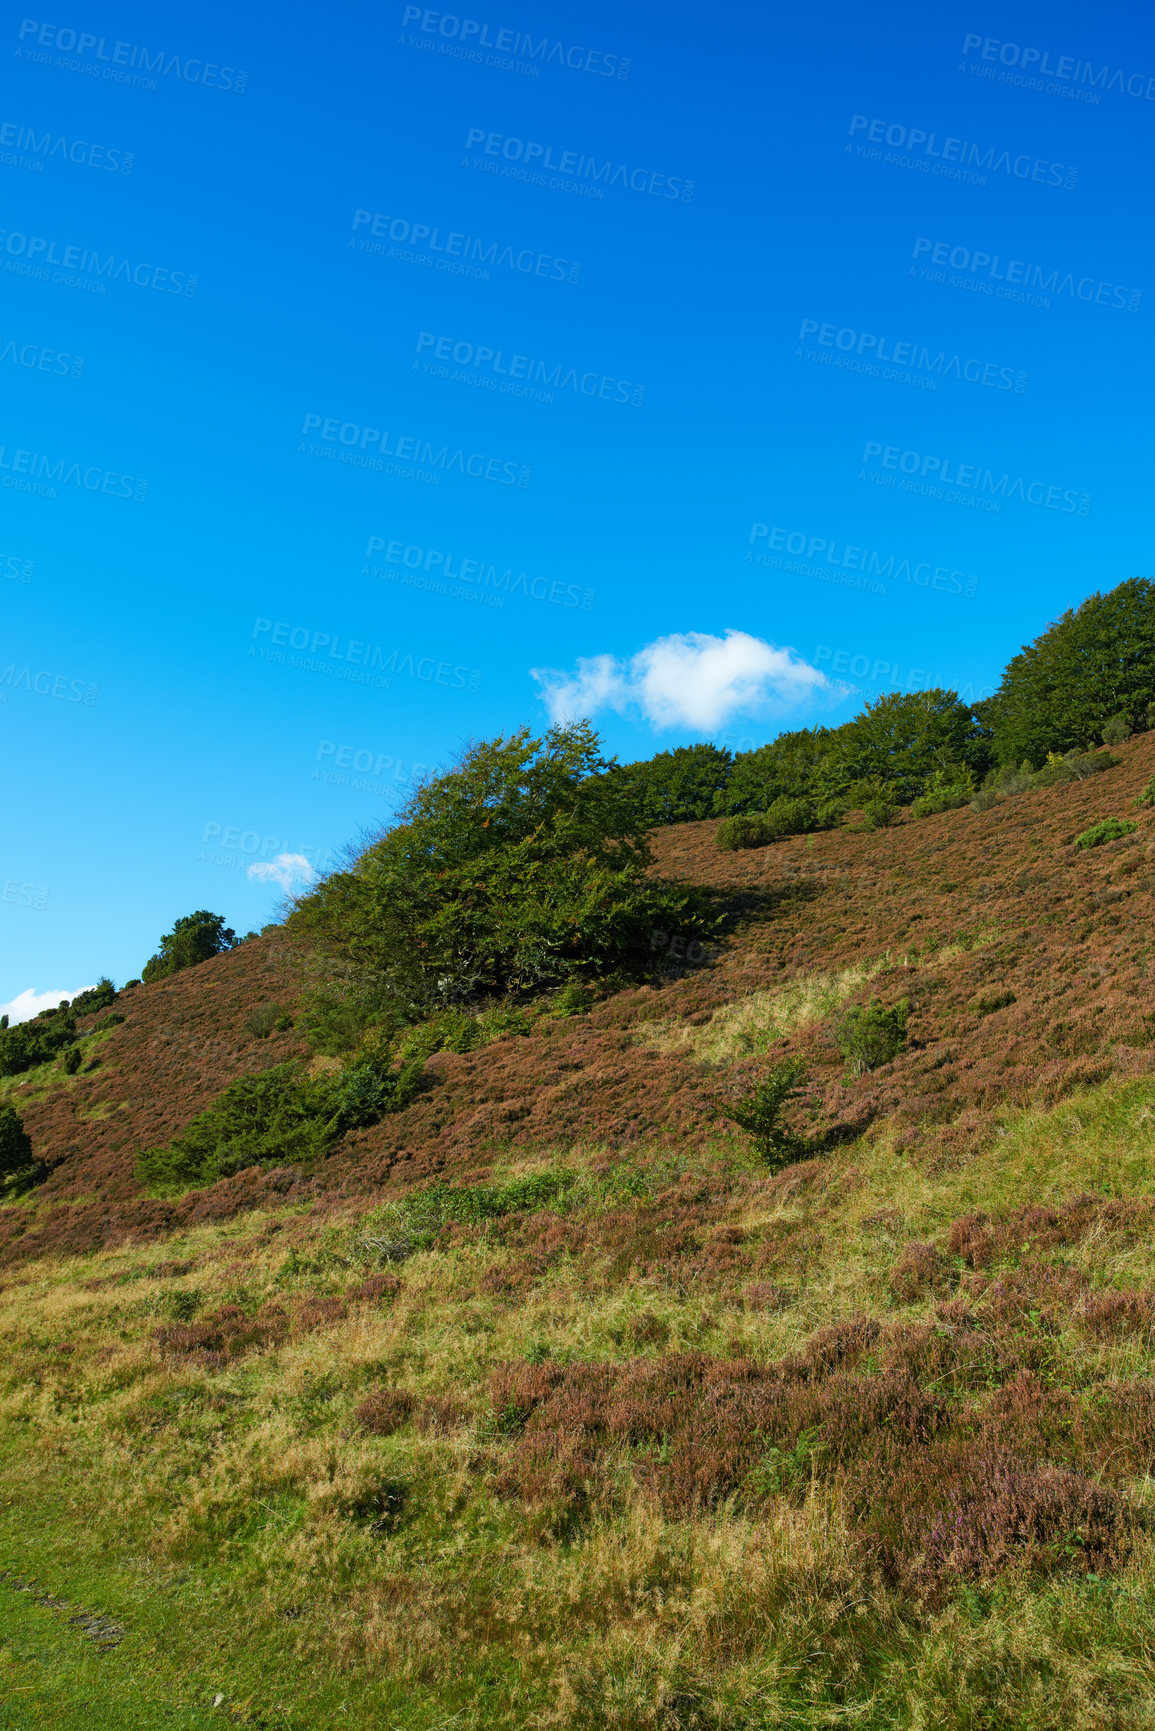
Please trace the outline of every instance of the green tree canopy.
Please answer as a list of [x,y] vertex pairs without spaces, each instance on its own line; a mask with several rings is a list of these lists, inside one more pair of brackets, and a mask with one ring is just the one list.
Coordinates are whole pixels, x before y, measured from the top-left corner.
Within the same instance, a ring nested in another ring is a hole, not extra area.
[[583,721],[534,738],[528,729],[471,747],[452,770],[417,790],[393,827],[370,844],[348,870],[333,874],[299,903],[289,922],[290,931],[348,965],[359,980],[372,979],[380,1006],[406,1021],[441,1006],[507,993],[522,993],[620,969],[639,971],[649,963],[654,929],[697,935],[711,928],[700,894],[650,877],[646,825],[611,774],[592,729]]
[[714,814],[716,797],[727,786],[733,760],[731,752],[710,743],[700,743],[657,754],[653,758],[625,765],[615,765],[607,771],[607,777],[630,803],[643,824],[647,827],[705,819]]
[[908,802],[925,792],[938,771],[984,771],[990,760],[987,740],[971,709],[951,689],[933,688],[916,692],[883,694],[832,734],[820,775],[830,793],[845,793],[863,781],[891,786],[900,802]]
[[715,810],[724,816],[764,812],[776,799],[814,797],[819,780],[819,771],[828,751],[831,733],[828,728],[787,731],[763,747],[736,756],[728,782],[716,797]]
[[1148,726],[1147,706],[1155,701],[1155,581],[1135,577],[1104,593],[1095,592],[1076,609],[1069,609],[1009,662],[996,694],[975,707],[993,736],[993,748],[999,765],[1041,765],[1049,752],[1060,753],[1097,742],[1106,723],[1122,713],[1134,730]]
[[202,909],[177,920],[171,932],[162,936],[158,953],[142,969],[142,980],[147,983],[164,978],[187,967],[195,965],[235,945],[237,940],[234,930],[225,926],[224,917]]

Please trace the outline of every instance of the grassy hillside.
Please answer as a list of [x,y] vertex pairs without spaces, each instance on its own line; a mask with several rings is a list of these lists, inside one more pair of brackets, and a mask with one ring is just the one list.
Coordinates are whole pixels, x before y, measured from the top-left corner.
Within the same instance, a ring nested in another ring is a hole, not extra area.
[[[428,1058],[425,1090],[405,1109],[347,1135],[315,1165],[255,1169],[179,1197],[144,1195],[134,1175],[138,1153],[177,1132],[234,1078],[307,1053],[300,1025],[259,1039],[244,1024],[262,1003],[297,1014],[308,979],[301,951],[276,932],[119,999],[124,1022],[89,1043],[77,1075],[53,1066],[3,1081],[49,1171],[0,1207],[0,1324],[6,1344],[0,1412],[0,1698],[12,1727],[189,1725],[575,1727],[1139,1727],[1155,1717],[1155,1552],[1148,1505],[1155,1427],[1150,1334],[1155,1317],[1155,998],[1151,989],[1155,816],[1131,803],[1155,771],[1155,734],[1118,746],[1119,767],[1081,782],[863,833],[849,826],[736,854],[715,849],[713,820],[656,832],[657,868],[711,889],[728,920],[715,951],[654,933],[658,976],[569,1015],[548,999],[492,1044]],[[785,1057],[807,1066],[790,1120],[805,1157],[773,1173],[726,1110]],[[890,1064],[853,1076],[836,1040],[841,1016],[874,999],[909,1002],[906,1044]],[[1111,815],[1137,822],[1135,833],[1085,851],[1072,838]]]

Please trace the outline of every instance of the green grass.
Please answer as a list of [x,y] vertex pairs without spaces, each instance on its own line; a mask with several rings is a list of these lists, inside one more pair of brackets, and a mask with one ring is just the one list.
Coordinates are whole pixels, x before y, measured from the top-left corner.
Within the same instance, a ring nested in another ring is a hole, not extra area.
[[[721,1139],[712,1154],[607,1170],[596,1150],[569,1149],[497,1164],[487,1183],[455,1191],[439,1184],[372,1208],[350,1201],[337,1217],[285,1209],[6,1274],[0,1292],[0,1567],[67,1605],[57,1610],[0,1582],[0,1728],[197,1726],[225,1722],[329,1731],[339,1727],[521,1731],[745,1731],[849,1725],[871,1731],[1126,1731],[1155,1722],[1155,1544],[1147,1537],[1112,1580],[1015,1578],[968,1587],[933,1611],[873,1579],[858,1558],[837,1493],[809,1474],[809,1452],[789,1438],[762,1463],[769,1503],[756,1516],[731,1503],[691,1520],[665,1517],[625,1486],[617,1507],[570,1531],[555,1531],[528,1507],[494,1494],[491,1477],[508,1446],[487,1407],[489,1371],[507,1360],[610,1360],[677,1351],[781,1357],[823,1325],[868,1311],[887,1321],[925,1321],[932,1306],[896,1300],[886,1278],[907,1238],[942,1240],[958,1215],[1096,1194],[1134,1197],[1155,1189],[1155,1083],[1111,1083],[1050,1110],[1005,1116],[986,1153],[936,1171],[898,1153],[883,1133],[841,1150],[799,1182],[767,1179],[741,1139]],[[799,1244],[786,1254],[792,1300],[782,1311],[745,1307],[741,1290],[617,1271],[592,1229],[690,1174],[717,1200],[716,1215],[761,1242]],[[247,1312],[348,1295],[375,1265],[400,1277],[398,1294],[217,1367],[161,1351],[154,1331],[232,1302]],[[517,1208],[590,1225],[590,1239],[510,1298],[492,1277],[518,1268],[520,1252],[501,1237]],[[409,1391],[417,1402],[456,1394],[466,1413],[459,1429],[366,1436],[354,1417],[358,1402],[381,1385]],[[1150,1342],[1138,1336],[1092,1345],[1071,1325],[1055,1337],[1055,1362],[1072,1386],[1152,1374]],[[1155,1285],[1155,1244],[1089,1241],[1060,1255],[1109,1287]],[[119,1646],[100,1652],[69,1617],[104,1615],[126,1630]]]

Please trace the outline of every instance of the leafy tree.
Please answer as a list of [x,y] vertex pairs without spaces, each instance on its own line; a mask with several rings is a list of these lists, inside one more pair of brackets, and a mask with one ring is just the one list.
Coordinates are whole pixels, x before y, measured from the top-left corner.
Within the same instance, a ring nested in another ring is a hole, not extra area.
[[853,1074],[859,1075],[892,1062],[905,1045],[910,1005],[908,999],[904,997],[888,1008],[875,998],[865,1005],[851,1006],[842,1017],[836,1032],[839,1050],[848,1063]]
[[846,793],[858,782],[892,787],[898,802],[905,804],[924,793],[943,770],[982,771],[989,766],[989,749],[985,735],[971,710],[952,690],[935,688],[914,692],[891,692],[866,705],[859,715],[833,732],[820,772],[831,792]]
[[202,909],[177,920],[171,932],[162,936],[158,953],[148,961],[142,971],[142,980],[147,983],[162,979],[176,972],[199,963],[235,946],[237,941],[234,930],[225,926],[224,917]]
[[106,976],[101,976],[96,985],[81,993],[73,1000],[70,1006],[73,1016],[93,1013],[114,1003],[118,995],[111,979]]
[[26,1170],[32,1163],[32,1145],[17,1111],[10,1105],[0,1106],[0,1180]]
[[471,747],[455,768],[416,791],[393,828],[380,835],[347,870],[333,874],[299,903],[288,921],[289,931],[372,984],[380,1014],[411,1022],[447,1005],[509,994],[520,995],[617,971],[640,974],[648,967],[653,929],[705,934],[715,926],[702,893],[651,878],[645,825],[608,769],[592,729],[583,721],[534,739],[528,729]]
[[649,827],[704,819],[714,814],[716,797],[724,791],[730,776],[733,758],[729,751],[707,742],[658,754],[650,759],[626,765],[614,765],[606,772],[607,778],[631,804],[640,822]]
[[782,1109],[802,1092],[801,1085],[805,1079],[805,1066],[800,1060],[786,1059],[773,1066],[764,1078],[742,1102],[723,1106],[724,1115],[744,1129],[752,1136],[763,1160],[774,1170],[803,1157],[807,1150],[805,1141],[781,1122]]
[[1095,592],[1075,610],[1068,610],[1009,662],[997,692],[975,708],[993,736],[993,748],[999,764],[1040,766],[1048,755],[1088,745],[1119,717],[1134,731],[1147,728],[1150,704],[1155,703],[1155,580],[1135,578],[1105,593]]
[[817,728],[785,732],[763,747],[735,757],[729,780],[716,796],[715,811],[721,815],[736,815],[763,812],[779,798],[812,798],[822,782],[822,769],[832,736],[829,729]]

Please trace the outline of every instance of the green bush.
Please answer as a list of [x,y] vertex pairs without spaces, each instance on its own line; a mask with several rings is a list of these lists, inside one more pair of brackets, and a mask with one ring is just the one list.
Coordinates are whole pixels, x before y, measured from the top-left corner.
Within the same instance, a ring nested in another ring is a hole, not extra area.
[[25,1171],[32,1165],[33,1159],[31,1140],[25,1131],[20,1116],[11,1105],[0,1106],[0,1178],[6,1178]]
[[896,820],[899,808],[897,802],[889,792],[881,792],[872,796],[864,802],[862,809],[862,829],[871,830],[888,827]]
[[1155,807],[1155,776],[1153,776],[1146,785],[1140,794],[1133,803],[1139,807]]
[[772,801],[765,811],[732,816],[719,824],[714,843],[723,851],[737,851],[744,848],[763,846],[790,836],[809,833],[837,826],[844,814],[844,808],[840,801],[829,799],[820,802],[797,796],[782,796]]
[[1105,745],[1117,745],[1122,743],[1132,736],[1133,729],[1127,715],[1117,714],[1109,719],[1102,729],[1100,737]]
[[425,1248],[442,1226],[454,1223],[478,1225],[516,1212],[540,1210],[555,1202],[577,1183],[577,1176],[570,1171],[534,1173],[499,1184],[484,1183],[463,1187],[453,1187],[442,1181],[411,1194],[401,1206],[408,1237],[413,1248]]
[[86,1015],[100,1010],[116,1002],[118,995],[112,981],[106,976],[102,976],[94,987],[83,992],[73,999],[70,1008],[74,1016]]
[[425,1019],[436,1010],[551,992],[571,978],[642,977],[651,969],[650,938],[654,928],[709,935],[718,923],[705,892],[653,878],[645,828],[605,772],[596,737],[584,722],[534,739],[527,730],[471,748],[453,770],[418,788],[395,826],[370,845],[348,870],[333,874],[297,905],[287,924],[292,938],[309,944],[347,974],[339,990],[362,992],[372,1014],[402,1024]]
[[267,1002],[257,1006],[247,1015],[242,1024],[243,1029],[254,1038],[267,1039],[273,1030],[281,1025],[285,1019],[279,1005]]
[[223,917],[202,909],[177,920],[171,932],[162,936],[158,953],[149,960],[142,971],[142,980],[147,983],[162,979],[189,966],[195,965],[237,945],[236,933],[225,925]]
[[715,834],[715,844],[721,851],[736,851],[768,845],[775,837],[763,814],[734,816],[721,821]]
[[82,1055],[78,1046],[72,1046],[64,1050],[61,1062],[65,1073],[69,1075],[74,1075],[78,1072],[82,1059]]
[[977,792],[972,774],[954,769],[947,771],[937,770],[926,791],[912,802],[911,811],[914,818],[922,818],[961,808],[971,802]]
[[322,1156],[348,1130],[370,1123],[408,1104],[420,1087],[420,1063],[410,1063],[397,1070],[367,1060],[342,1069],[311,1077],[301,1062],[293,1060],[253,1076],[237,1078],[209,1107],[197,1114],[169,1145],[144,1151],[137,1162],[137,1180],[152,1189],[171,1190],[211,1184],[249,1166],[306,1161]]
[[724,1115],[748,1132],[754,1140],[761,1156],[769,1167],[777,1169],[802,1157],[806,1151],[805,1141],[782,1123],[782,1109],[800,1093],[805,1074],[805,1066],[799,1060],[785,1060],[775,1065],[745,1099],[735,1104],[725,1104],[722,1108]]
[[74,1043],[76,1036],[75,1019],[65,999],[60,1008],[41,1013],[30,1021],[0,1029],[0,1076],[19,1074],[55,1058],[59,1052]]
[[990,772],[978,793],[971,801],[972,810],[983,811],[991,809],[1009,798],[1025,793],[1069,785],[1073,782],[1084,780],[1117,766],[1120,760],[1106,751],[1096,752],[1074,748],[1064,754],[1052,753],[1037,771],[1027,761],[1018,766],[1005,765]]
[[577,980],[571,980],[565,984],[553,1000],[551,1007],[555,1015],[564,1018],[572,1018],[587,1015],[597,1001],[596,992],[590,987]]
[[1084,849],[1093,848],[1124,837],[1135,832],[1138,826],[1129,820],[1111,818],[1102,819],[1074,838],[1074,846]]
[[855,1075],[860,1075],[892,1062],[905,1045],[910,1000],[903,998],[889,1008],[876,998],[864,1006],[851,1006],[842,1017],[837,1030],[838,1049]]

